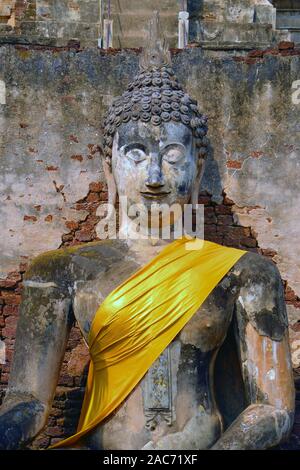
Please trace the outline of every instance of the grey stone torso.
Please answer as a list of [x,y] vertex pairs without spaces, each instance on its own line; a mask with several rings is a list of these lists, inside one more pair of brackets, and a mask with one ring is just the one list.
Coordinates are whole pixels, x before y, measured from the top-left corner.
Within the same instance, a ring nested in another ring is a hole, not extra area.
[[[84,445],[90,448],[119,449],[159,448],[172,449],[220,448],[246,449],[271,447],[281,441],[291,429],[294,396],[287,338],[287,322],[282,282],[276,266],[262,257],[248,252],[232,268],[216,287],[160,358],[159,364],[154,365],[124,403],[101,425],[87,436]],[[145,252],[130,250],[123,240],[105,240],[81,246],[47,252],[34,259],[24,277],[24,285],[16,338],[16,346],[8,389],[0,413],[0,449],[14,449],[31,441],[45,426],[52,403],[69,332],[75,317],[86,340],[95,314],[102,301],[111,291],[152,258],[149,249]],[[265,353],[264,345],[267,341],[272,351],[281,351],[278,359]],[[222,434],[220,415],[214,399],[216,399],[226,428]],[[272,367],[275,371],[271,379],[267,373]],[[231,353],[231,346],[236,348],[235,360]],[[243,433],[245,424],[252,432]],[[279,388],[274,389],[274,377]],[[243,386],[236,389],[237,381]],[[239,403],[239,397],[247,398]]]
[[[221,431],[221,420],[214,399],[212,373],[216,354],[226,335],[232,316],[237,293],[237,278],[231,270],[219,284],[173,342],[163,353],[141,382],[112,416],[90,433],[86,439],[86,445],[91,448],[116,449],[135,449],[142,448],[150,441],[157,442],[157,446],[167,449],[207,449],[219,438]],[[123,242],[117,240],[109,246],[101,244],[79,250],[72,258],[74,277],[73,308],[74,314],[85,337],[87,338],[92,320],[98,307],[108,294],[141,266],[135,256],[128,252]]]

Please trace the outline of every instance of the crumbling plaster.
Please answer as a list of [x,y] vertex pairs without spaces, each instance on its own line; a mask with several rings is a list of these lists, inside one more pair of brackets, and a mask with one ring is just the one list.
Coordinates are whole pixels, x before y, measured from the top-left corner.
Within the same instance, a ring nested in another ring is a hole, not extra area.
[[[104,180],[99,153],[91,155],[90,148],[101,142],[101,119],[111,100],[123,91],[125,86],[138,70],[138,53],[134,51],[103,53],[92,48],[80,51],[19,49],[3,45],[0,50],[0,80],[4,81],[6,89],[6,104],[0,104],[1,204],[0,208],[2,225],[1,278],[16,267],[26,256],[30,258],[39,253],[59,246],[63,234],[68,232],[66,220],[81,220],[86,216],[86,212],[76,210],[74,204],[87,194],[90,181]],[[298,170],[299,166],[299,104],[293,104],[293,84],[300,76],[300,58],[296,55],[285,56],[270,54],[251,62],[227,54],[192,49],[174,55],[173,60],[177,75],[191,95],[198,99],[200,107],[209,117],[209,135],[211,142],[211,150],[202,187],[210,192],[216,202],[220,201],[222,188],[235,203],[235,214],[238,222],[255,230],[260,248],[270,248],[278,253],[275,258],[284,279],[300,296],[299,246],[298,242],[299,224]]]

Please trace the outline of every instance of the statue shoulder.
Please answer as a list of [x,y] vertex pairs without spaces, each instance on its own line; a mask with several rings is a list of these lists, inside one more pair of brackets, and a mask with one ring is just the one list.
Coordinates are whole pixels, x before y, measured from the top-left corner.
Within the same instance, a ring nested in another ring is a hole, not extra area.
[[275,285],[282,284],[281,276],[277,267],[275,263],[271,260],[265,257],[260,254],[252,252],[248,252],[243,256],[241,257],[234,267],[234,272],[245,282],[251,279],[257,283],[262,283],[267,284],[272,286]]
[[70,285],[79,278],[88,280],[93,278],[101,270],[105,270],[108,266],[122,257],[124,252],[124,248],[119,240],[103,240],[70,247],[62,248],[45,252],[35,257],[30,264],[28,269],[24,277],[24,281],[49,282],[55,282],[61,285]]
[[288,325],[284,295],[284,290],[283,283],[278,269],[275,263],[259,254],[249,252],[241,258],[235,267],[235,274],[238,276],[239,292],[237,304],[237,315],[243,320],[243,324],[250,322],[260,334],[267,336],[275,340],[281,340]]

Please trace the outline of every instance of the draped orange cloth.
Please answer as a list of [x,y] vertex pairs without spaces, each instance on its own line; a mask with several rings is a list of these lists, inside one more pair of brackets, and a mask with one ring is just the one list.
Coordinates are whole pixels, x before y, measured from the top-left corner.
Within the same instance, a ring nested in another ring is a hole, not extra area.
[[77,432],[76,434],[56,444],[52,448],[72,446],[78,444],[79,440],[112,413],[126,398],[143,377],[150,367],[196,312],[207,297],[233,265],[238,261],[245,251],[226,247],[196,238],[185,237],[173,241],[148,263],[141,268],[110,293],[97,310],[91,328],[88,340],[91,359],[86,390]]

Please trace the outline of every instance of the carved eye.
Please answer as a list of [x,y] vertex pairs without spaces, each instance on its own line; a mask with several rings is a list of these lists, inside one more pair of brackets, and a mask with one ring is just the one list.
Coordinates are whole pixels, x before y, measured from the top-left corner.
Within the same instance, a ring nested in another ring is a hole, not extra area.
[[125,155],[136,163],[138,163],[146,159],[146,153],[145,148],[142,144],[134,143],[136,144],[131,144],[126,147],[125,150]]
[[174,164],[180,161],[185,155],[185,150],[183,146],[175,144],[172,144],[165,148],[163,152],[163,159],[169,163]]

